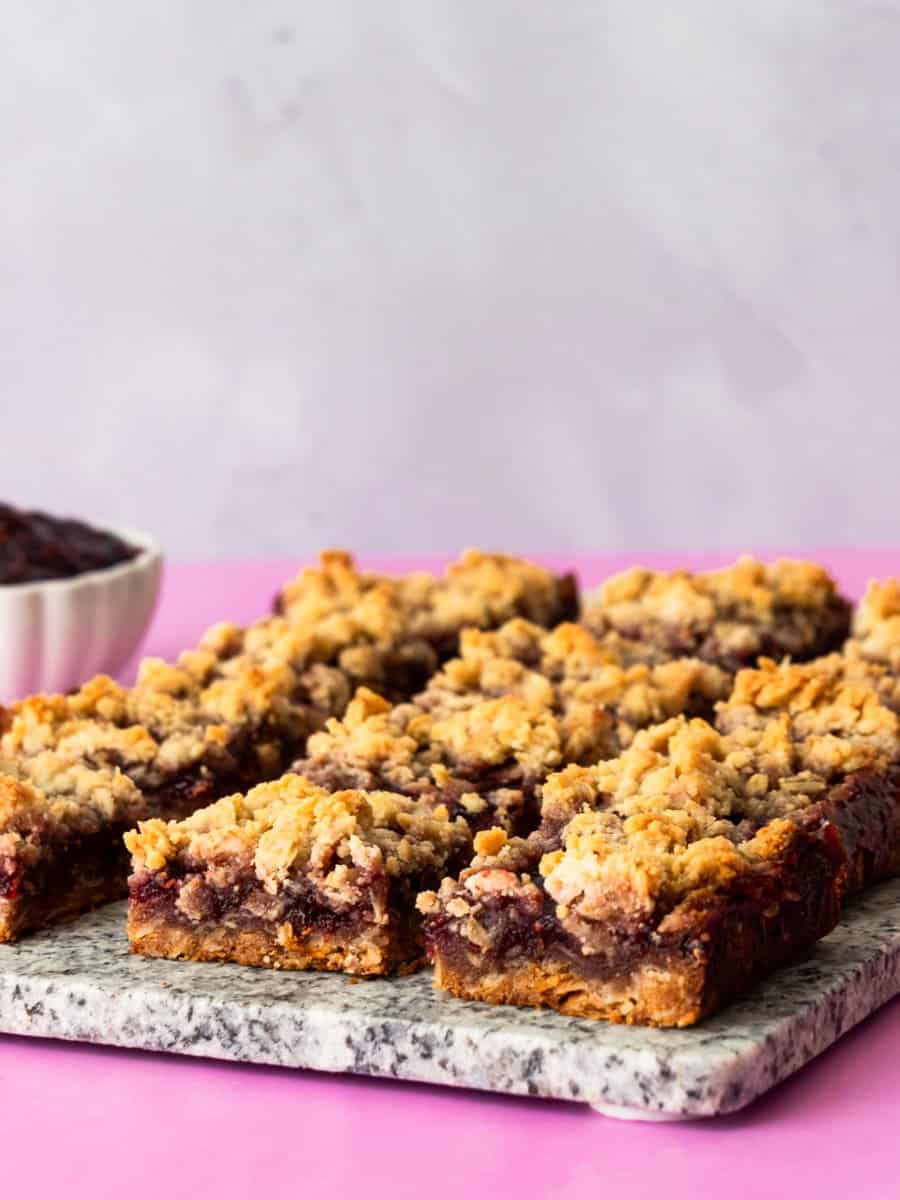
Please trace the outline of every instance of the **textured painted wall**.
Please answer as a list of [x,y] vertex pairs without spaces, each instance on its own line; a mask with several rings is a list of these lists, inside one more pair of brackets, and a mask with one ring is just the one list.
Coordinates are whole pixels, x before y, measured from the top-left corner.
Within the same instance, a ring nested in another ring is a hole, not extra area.
[[0,361],[2,494],[152,528],[174,554],[305,552],[326,541],[379,550],[451,549],[466,541],[548,549],[897,540],[900,448],[900,2],[765,0],[746,6],[692,0],[676,5],[619,0],[543,4],[511,0],[254,0],[94,0],[88,5],[35,0],[5,9],[0,72]]

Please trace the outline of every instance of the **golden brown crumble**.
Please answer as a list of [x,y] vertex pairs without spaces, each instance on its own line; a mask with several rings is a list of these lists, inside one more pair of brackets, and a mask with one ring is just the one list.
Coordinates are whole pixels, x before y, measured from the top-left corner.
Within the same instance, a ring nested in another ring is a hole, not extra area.
[[631,746],[617,758],[587,768],[571,766],[548,779],[543,788],[543,816],[562,821],[587,806],[636,802],[674,792],[688,795],[710,811],[735,822],[747,818],[757,821],[789,813],[809,803],[809,798],[821,794],[834,779],[864,768],[884,769],[897,758],[897,717],[864,692],[858,699],[859,708],[844,698],[833,706],[840,712],[846,702],[851,705],[840,718],[849,726],[839,735],[830,730],[831,704],[823,705],[820,713],[779,711],[757,726],[738,723],[732,731],[721,733],[704,721],[676,718],[638,734]]
[[392,772],[400,778],[435,774],[435,768],[463,765],[483,768],[512,760],[530,771],[546,773],[561,761],[555,720],[547,710],[513,695],[482,701],[457,712],[436,716],[413,704],[392,706],[368,689],[359,689],[342,719],[329,719],[325,730],[309,738],[307,759],[379,768],[389,778]]
[[159,871],[178,856],[213,869],[221,862],[249,864],[266,891],[275,895],[289,878],[299,873],[315,877],[319,888],[337,901],[346,901],[348,889],[357,889],[354,873],[380,871],[392,877],[412,876],[442,868],[448,858],[466,848],[471,836],[463,819],[450,820],[445,810],[423,808],[407,797],[385,792],[340,791],[333,794],[294,774],[257,786],[244,795],[229,796],[179,822],[144,821],[124,838],[136,871]]
[[757,669],[747,669],[737,673],[734,689],[727,701],[718,705],[717,726],[738,738],[749,737],[783,714],[789,719],[790,735],[798,754],[812,768],[823,771],[856,769],[850,765],[861,754],[860,765],[885,765],[900,758],[900,719],[883,701],[879,691],[884,680],[893,692],[893,681],[872,671],[868,664],[854,663],[837,654],[805,664],[776,663],[764,658]]
[[[649,922],[660,908],[670,912],[688,895],[700,889],[726,887],[739,876],[753,874],[769,861],[779,859],[797,831],[787,819],[774,819],[748,840],[735,843],[728,837],[728,828],[703,807],[685,798],[677,806],[655,810],[649,807],[626,816],[615,810],[588,811],[575,817],[566,828],[561,849],[543,856],[540,867],[546,891],[557,904],[557,915],[575,933],[579,920],[625,924]],[[657,926],[659,934],[667,931],[665,918]]]
[[849,684],[854,684],[870,689],[878,695],[880,702],[896,712],[900,712],[900,676],[884,664],[864,657],[857,653],[853,642],[849,641],[842,652],[824,656],[812,661],[811,665],[817,665],[823,670],[835,673]]
[[717,666],[694,659],[675,659],[652,664],[636,660],[621,638],[597,638],[582,626],[566,622],[550,632],[518,619],[491,633],[465,630],[461,640],[461,657],[447,662],[416,701],[435,715],[453,713],[483,702],[485,697],[514,696],[529,704],[547,708],[557,717],[563,762],[589,762],[614,755],[631,742],[637,730],[686,711],[711,712],[714,701],[729,694],[731,677]]
[[576,903],[583,915],[597,889],[609,903],[617,880],[619,903],[639,904],[674,903],[691,888],[724,883],[780,848],[786,834],[781,821],[802,814],[837,779],[865,767],[886,767],[897,751],[897,718],[868,694],[810,672],[803,681],[797,668],[782,668],[783,673],[798,672],[789,682],[768,670],[756,673],[766,680],[742,679],[740,692],[783,705],[760,729],[738,724],[735,735],[719,733],[704,721],[679,718],[642,733],[618,759],[587,768],[571,767],[549,779],[544,787],[544,816],[562,824],[562,846],[542,861],[548,891],[561,905],[570,905],[582,878],[584,898]]
[[492,822],[516,831],[534,827],[538,814],[537,789],[544,778],[561,764],[558,725],[551,711],[511,695],[487,700],[445,715],[430,713],[413,704],[391,706],[367,689],[360,689],[342,720],[329,720],[325,730],[309,739],[307,755],[294,764],[294,770],[333,791],[339,788],[386,789],[416,797],[422,804],[447,804],[452,812],[461,812],[477,828]]
[[325,551],[318,566],[305,568],[281,593],[279,606],[292,623],[304,626],[337,616],[359,628],[360,634],[378,641],[390,641],[402,635],[441,645],[465,626],[490,626],[519,614],[543,624],[551,624],[569,615],[574,603],[571,581],[558,579],[550,572],[521,558],[469,550],[448,567],[442,579],[420,572],[398,577],[358,571],[350,555],[342,551]]
[[460,635],[460,657],[464,660],[473,661],[481,659],[512,659],[531,666],[540,665],[544,674],[574,677],[580,674],[589,675],[599,666],[613,664],[626,667],[639,663],[658,664],[669,659],[657,647],[624,637],[612,630],[599,636],[580,623],[563,622],[550,629],[523,618],[514,618],[491,630],[465,628]]
[[146,659],[134,689],[126,689],[104,677],[95,678],[74,694],[30,697],[5,711],[0,728],[0,771],[31,782],[49,799],[69,796],[84,805],[82,819],[90,829],[99,814],[106,820],[131,820],[144,814],[147,802],[143,795],[190,771],[227,777],[243,770],[264,778],[282,766],[284,747],[301,746],[307,733],[321,724],[328,712],[340,707],[348,692],[346,679],[318,665],[303,673],[288,663],[241,653],[221,660],[203,649],[184,654],[176,665]]
[[900,580],[892,577],[882,582],[871,580],[862,601],[854,614],[851,639],[847,646],[847,654],[885,664],[893,673],[900,673]]
[[586,624],[599,631],[611,630],[653,643],[673,653],[689,653],[733,667],[752,662],[759,654],[791,654],[796,658],[809,658],[836,648],[846,633],[850,608],[838,594],[832,578],[818,564],[782,559],[768,565],[744,556],[734,566],[695,574],[682,569],[667,573],[635,567],[607,581],[585,613]]

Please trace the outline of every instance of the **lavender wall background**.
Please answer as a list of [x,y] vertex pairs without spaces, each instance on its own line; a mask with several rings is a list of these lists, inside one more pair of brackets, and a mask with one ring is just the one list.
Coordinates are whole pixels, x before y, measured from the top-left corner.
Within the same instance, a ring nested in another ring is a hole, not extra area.
[[191,0],[34,1],[5,8],[0,71],[0,362],[2,494],[153,529],[174,555],[304,552],[334,541],[378,551],[452,549],[465,542],[547,549],[897,541],[900,459],[900,2],[761,0],[749,7],[695,0],[676,5],[619,0],[542,4],[511,0]]

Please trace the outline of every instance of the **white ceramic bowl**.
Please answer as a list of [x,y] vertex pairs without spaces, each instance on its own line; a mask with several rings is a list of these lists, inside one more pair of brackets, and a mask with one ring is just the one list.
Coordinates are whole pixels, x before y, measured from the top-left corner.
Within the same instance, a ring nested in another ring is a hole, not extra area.
[[0,704],[38,692],[61,692],[76,687],[97,673],[116,673],[136,650],[152,617],[159,591],[162,558],[158,546],[148,537],[131,529],[109,529],[140,550],[138,557],[119,565],[62,579],[0,586]]

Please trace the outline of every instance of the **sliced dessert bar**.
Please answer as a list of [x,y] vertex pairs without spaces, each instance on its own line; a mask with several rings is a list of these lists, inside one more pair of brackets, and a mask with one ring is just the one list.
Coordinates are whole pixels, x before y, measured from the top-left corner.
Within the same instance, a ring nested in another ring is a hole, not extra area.
[[24,931],[67,918],[121,895],[127,859],[123,852],[122,836],[143,809],[139,790],[118,770],[80,766],[59,771],[52,794],[48,796],[26,780],[8,774],[0,775],[0,942],[10,941]]
[[699,573],[677,570],[667,574],[637,567],[607,580],[585,612],[585,624],[601,634],[609,630],[656,646],[671,655],[693,655],[732,670],[753,664],[758,657],[809,659],[838,649],[848,633],[851,609],[825,570],[816,564],[783,559],[767,565],[744,556],[732,567]]
[[660,1025],[689,1025],[743,992],[753,981],[824,936],[838,920],[841,898],[858,878],[860,860],[884,830],[885,815],[897,802],[898,718],[869,694],[857,704],[838,702],[821,726],[784,711],[755,730],[741,727],[740,737],[719,733],[704,721],[679,718],[640,733],[621,757],[590,767],[570,766],[544,783],[542,827],[528,839],[509,839],[503,830],[484,831],[476,839],[476,859],[459,877],[420,897],[436,985],[460,997],[491,1002],[546,1006],[577,1015]]
[[578,616],[578,597],[573,574],[558,576],[521,558],[469,550],[439,578],[423,572],[397,576],[358,572],[350,555],[340,550],[323,553],[318,567],[306,568],[276,596],[275,610],[302,627],[321,622],[322,618],[342,619],[368,638],[383,644],[427,645],[439,661],[457,652],[459,631],[465,627],[492,628],[517,615],[547,627]]
[[784,736],[796,744],[804,765],[822,778],[831,779],[837,765],[845,778],[823,792],[815,807],[839,830],[847,861],[843,890],[851,893],[900,871],[900,739],[898,735],[898,680],[878,665],[836,654],[803,665],[762,660],[759,668],[738,672],[730,699],[718,705],[716,727],[736,742],[756,745],[762,732],[770,738]]
[[530,831],[537,822],[539,784],[562,763],[559,723],[549,709],[516,696],[487,699],[449,715],[434,715],[413,704],[392,705],[371,691],[360,688],[342,719],[329,719],[325,730],[309,738],[307,753],[291,769],[329,790],[350,788],[393,791],[413,798],[429,806],[444,805],[451,814],[464,816],[475,829],[497,824],[512,832]]
[[375,976],[414,966],[422,955],[421,925],[415,908],[416,893],[424,886],[433,886],[471,846],[471,835],[464,819],[450,820],[442,808],[429,809],[407,798],[386,792],[326,791],[292,774],[220,801],[180,822],[146,821],[125,836],[133,860],[127,930],[133,952],[158,957],[233,961],[249,965],[296,969],[313,968]]

